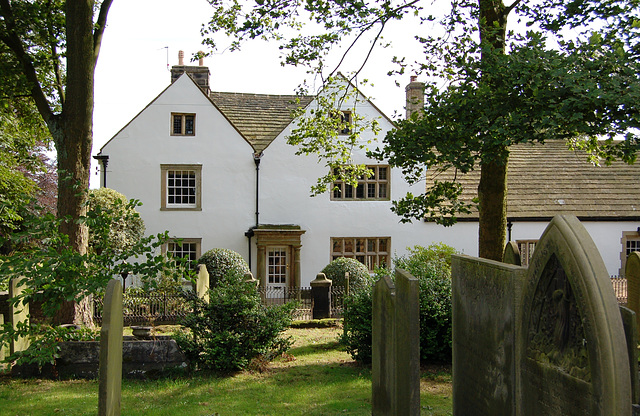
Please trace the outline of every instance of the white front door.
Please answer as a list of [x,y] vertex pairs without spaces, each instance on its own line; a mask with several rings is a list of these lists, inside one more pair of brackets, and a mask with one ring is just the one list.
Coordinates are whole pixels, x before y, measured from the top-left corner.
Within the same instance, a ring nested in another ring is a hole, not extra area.
[[266,276],[267,284],[267,297],[282,297],[287,286],[289,278],[289,264],[288,247],[284,246],[273,246],[267,248]]

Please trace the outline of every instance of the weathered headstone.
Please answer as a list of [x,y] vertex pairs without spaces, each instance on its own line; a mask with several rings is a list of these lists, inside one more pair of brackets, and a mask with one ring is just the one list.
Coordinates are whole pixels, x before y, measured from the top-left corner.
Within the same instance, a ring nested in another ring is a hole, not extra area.
[[520,266],[522,265],[520,252],[518,246],[516,242],[511,241],[507,243],[507,244],[503,253],[503,257],[502,261],[505,263]]
[[[8,356],[8,346],[3,343],[4,344],[0,344],[0,370],[5,370],[7,367],[5,363],[3,363],[4,359]],[[4,324],[4,316],[1,312],[0,315],[0,327],[1,329]]]
[[526,268],[504,263],[461,255],[457,255],[452,257],[452,283],[453,363],[453,405],[454,415],[466,416],[475,415],[499,415],[504,416],[516,414],[516,371],[518,348],[516,342],[517,318],[521,305],[519,296],[526,272]]
[[[15,330],[19,322],[28,322],[29,316],[29,304],[21,301],[11,306],[11,310],[9,316],[10,322]],[[9,298],[11,299],[21,295],[25,288],[25,283],[20,281],[19,279],[11,279],[9,283]],[[28,338],[24,337],[21,337],[10,343],[10,353],[13,354],[17,352],[26,350],[30,345]]]
[[196,285],[196,293],[198,297],[208,302],[209,300],[209,292],[208,294],[209,286],[209,274],[205,264],[198,264],[198,271]]
[[98,416],[120,416],[122,369],[123,325],[122,296],[122,286],[118,280],[110,280],[105,293],[104,302],[103,320],[101,329],[99,367],[99,393]]
[[523,346],[520,360],[519,407],[521,416],[558,415],[592,415],[611,416],[631,414],[631,395],[629,366],[625,336],[618,306],[604,263],[593,241],[579,221],[574,216],[556,216],[548,226],[537,245],[529,266],[526,284],[523,289],[522,327],[516,341]]
[[416,416],[420,414],[419,343],[419,284],[418,280],[402,270],[397,270],[395,284],[388,275],[379,280],[374,287],[373,297],[372,336],[372,416]]
[[638,369],[638,329],[635,312],[628,308],[620,305],[621,316],[626,339],[627,352],[629,358],[631,382],[632,399],[632,403],[636,404],[640,403],[640,383]]
[[310,282],[313,301],[313,308],[312,315],[313,319],[323,319],[331,317],[331,290],[332,280],[328,279],[324,273],[318,273],[316,279]]
[[627,307],[635,312],[638,325],[640,329],[640,252],[633,252],[627,257],[625,268],[625,276],[627,280]]
[[[570,216],[557,216],[552,220],[536,246],[528,268],[462,256],[454,256],[452,262],[453,349],[453,407],[455,416],[493,415],[510,416],[571,416],[575,415],[612,416],[632,414],[632,381],[627,340],[617,302],[604,263],[592,240],[577,218]],[[635,345],[632,327],[629,341]]]

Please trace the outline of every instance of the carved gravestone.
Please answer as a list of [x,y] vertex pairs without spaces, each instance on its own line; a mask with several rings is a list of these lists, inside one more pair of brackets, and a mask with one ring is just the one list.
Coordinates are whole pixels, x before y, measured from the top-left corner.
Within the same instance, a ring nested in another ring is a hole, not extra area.
[[640,327],[640,252],[632,252],[627,259],[625,269],[625,276],[627,280],[627,307],[635,312],[639,329]]
[[631,395],[629,366],[625,336],[616,299],[603,261],[588,233],[574,216],[556,216],[550,223],[537,245],[529,266],[526,284],[523,289],[522,325],[517,341],[522,347],[519,370],[519,414],[523,416],[555,415],[570,416],[598,415],[610,416],[631,414]]
[[120,416],[122,369],[123,325],[122,294],[122,286],[118,280],[110,280],[105,293],[103,319],[100,337],[99,366],[99,393],[98,416]]
[[636,314],[630,309],[624,306],[620,306],[621,317],[626,338],[626,344],[630,367],[630,375],[632,395],[632,403],[637,404],[640,400],[640,382],[638,370],[638,328],[636,320]]
[[505,263],[520,266],[522,265],[520,252],[518,246],[516,242],[511,241],[507,243],[507,244],[503,253],[503,257],[502,261]]
[[420,344],[419,335],[419,281],[404,271],[397,269],[395,284],[388,275],[376,282],[373,294],[372,339],[372,416],[420,416],[420,383],[419,372],[420,368],[419,353]]
[[208,303],[209,301],[209,274],[205,264],[198,264],[198,271],[196,285],[196,292],[197,296],[203,300]]

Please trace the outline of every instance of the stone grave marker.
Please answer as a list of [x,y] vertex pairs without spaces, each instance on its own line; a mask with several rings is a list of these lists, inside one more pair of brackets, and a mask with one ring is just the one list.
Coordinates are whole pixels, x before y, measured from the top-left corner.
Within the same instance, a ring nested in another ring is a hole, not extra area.
[[405,271],[397,270],[395,284],[388,275],[376,282],[373,294],[372,341],[372,416],[420,416],[420,386],[419,373],[420,365],[419,350],[420,346],[419,333],[419,281]]
[[110,281],[105,292],[103,318],[100,339],[99,366],[99,393],[98,416],[120,416],[122,365],[123,330],[122,287],[120,282],[114,279]]
[[623,306],[620,306],[621,317],[626,338],[628,358],[629,358],[631,382],[632,399],[632,403],[636,404],[640,403],[640,383],[638,369],[638,329],[635,312],[628,308]]
[[[8,347],[4,344],[0,344],[0,370],[4,370],[8,367],[7,366],[6,364],[2,362],[8,355]],[[4,324],[4,314],[0,313],[0,327],[1,329]]]
[[462,255],[457,255],[452,257],[452,265],[453,381],[453,405],[454,415],[464,416],[477,415],[515,415],[517,398],[516,389],[516,371],[518,348],[516,343],[517,319],[521,301],[518,294],[521,290],[526,273],[526,268],[509,264]]
[[640,329],[640,252],[632,252],[627,259],[625,269],[625,276],[627,280],[627,307],[635,312],[638,326]]
[[[29,303],[23,304],[22,301],[10,307],[9,320],[15,330],[19,322],[28,321],[29,317]],[[9,283],[9,297],[10,299],[20,295],[25,290],[24,283],[20,283],[19,279],[11,279]],[[10,354],[14,354],[16,352],[26,350],[29,346],[29,341],[27,337],[22,337],[10,343]]]
[[505,263],[520,266],[522,265],[520,253],[518,246],[516,242],[511,241],[507,243],[507,244],[503,253],[503,257],[502,261]]
[[555,216],[539,240],[531,260],[522,294],[523,304],[521,326],[516,342],[523,346],[520,360],[519,407],[521,416],[558,415],[566,416],[589,415],[614,416],[631,414],[631,395],[629,365],[625,336],[619,309],[604,262],[591,238],[575,216]]
[[196,293],[198,297],[203,299],[205,302],[209,302],[209,292],[208,294],[209,286],[209,274],[205,264],[198,264],[198,271],[196,285]]

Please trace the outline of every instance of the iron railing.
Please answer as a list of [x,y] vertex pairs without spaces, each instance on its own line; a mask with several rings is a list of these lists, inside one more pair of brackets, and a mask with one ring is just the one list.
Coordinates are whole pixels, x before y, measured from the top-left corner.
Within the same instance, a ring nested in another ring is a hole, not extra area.
[[[167,294],[162,292],[140,293],[132,294],[125,292],[123,296],[123,319],[125,324],[147,323],[152,322],[156,324],[174,324],[191,312],[191,307],[182,295],[174,294]],[[282,304],[294,301],[297,305],[293,320],[311,320],[313,315],[313,301],[310,287],[292,288],[270,288],[259,287],[258,291],[265,306]],[[341,318],[343,313],[343,303],[345,295],[345,288],[339,286],[331,287],[331,309],[333,318]],[[103,296],[94,296],[94,319],[99,325],[102,321],[103,305]]]
[[620,305],[626,305],[628,296],[627,293],[627,279],[623,276],[611,276],[611,281],[617,300]]

